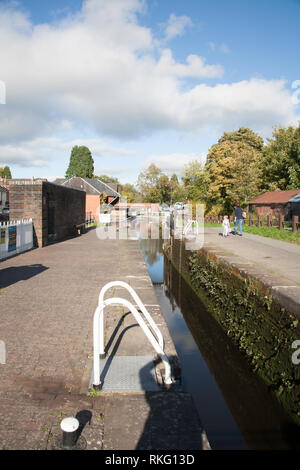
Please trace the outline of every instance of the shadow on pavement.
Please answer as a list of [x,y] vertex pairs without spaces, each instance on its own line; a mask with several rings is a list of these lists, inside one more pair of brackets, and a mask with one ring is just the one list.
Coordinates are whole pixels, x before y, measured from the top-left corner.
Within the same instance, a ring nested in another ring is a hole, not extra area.
[[32,264],[34,265],[9,267],[1,270],[0,273],[0,288],[4,288],[9,286],[20,281],[29,279],[41,273],[49,268],[40,264]]
[[[166,390],[159,392],[153,392],[145,391],[145,397],[149,407],[149,413],[142,433],[135,450],[152,450],[156,449],[165,450],[202,450],[205,446],[203,440],[204,431],[202,426],[192,398],[190,394],[178,391]],[[141,370],[139,375],[143,376],[143,371]]]
[[78,440],[81,435],[84,428],[85,428],[86,424],[91,424],[92,416],[92,415],[91,411],[87,410],[81,410],[76,414],[76,418],[79,422],[79,426],[76,435],[76,440]]

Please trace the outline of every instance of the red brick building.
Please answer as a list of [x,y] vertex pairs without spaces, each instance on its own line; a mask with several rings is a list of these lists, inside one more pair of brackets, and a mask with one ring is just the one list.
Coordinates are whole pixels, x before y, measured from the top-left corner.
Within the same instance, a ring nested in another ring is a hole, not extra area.
[[300,193],[300,188],[295,190],[275,191],[266,192],[255,198],[250,201],[248,207],[248,212],[256,212],[257,215],[264,216],[270,215],[275,217],[281,215],[288,216],[291,208],[290,205],[289,200],[295,196]]
[[33,218],[34,240],[34,246],[41,247],[46,245],[51,241],[56,241],[61,240],[76,233],[76,226],[85,224],[85,199],[86,195],[84,191],[60,186],[46,181],[42,181],[29,184],[24,184],[10,185],[9,189],[10,207],[10,221]]

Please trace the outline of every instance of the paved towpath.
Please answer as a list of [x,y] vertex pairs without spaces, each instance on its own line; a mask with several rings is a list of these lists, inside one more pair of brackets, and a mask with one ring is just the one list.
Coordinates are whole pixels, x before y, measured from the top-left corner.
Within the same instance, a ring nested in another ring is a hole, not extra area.
[[[91,373],[93,315],[98,302],[99,290],[109,281],[122,280],[133,286],[146,305],[164,335],[167,355],[176,356],[176,352],[160,310],[138,242],[123,240],[98,240],[95,229],[84,235],[25,253],[2,262],[0,266],[0,339],[6,345],[6,363],[0,365],[0,449],[52,449],[57,437],[61,436],[59,425],[63,417],[76,415],[80,422],[80,429],[87,442],[87,449],[110,450],[159,449],[197,449],[208,448],[204,432],[190,395],[177,391],[142,391],[127,393],[103,393],[99,396],[88,396],[88,389]],[[152,356],[156,355],[134,318],[121,308],[109,306],[106,318],[106,342],[114,353],[123,356]],[[121,294],[115,289],[113,296]]]
[[300,246],[295,244],[260,236],[255,235],[244,232],[242,236],[230,234],[228,237],[222,237],[222,228],[209,228],[205,227],[204,248],[215,252],[217,256],[237,266],[262,281],[266,285],[270,287],[273,296],[279,300],[283,305],[294,313],[300,316]]

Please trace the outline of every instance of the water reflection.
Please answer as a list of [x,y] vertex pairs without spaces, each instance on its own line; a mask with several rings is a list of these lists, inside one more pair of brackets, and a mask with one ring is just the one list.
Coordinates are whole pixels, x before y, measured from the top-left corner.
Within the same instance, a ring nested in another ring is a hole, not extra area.
[[159,233],[156,238],[151,238],[151,233],[153,237],[153,231],[151,232],[152,228],[150,224],[145,221],[140,222],[135,224],[135,227],[139,234],[139,240],[140,244],[147,266],[152,282],[155,284],[163,283],[163,273],[164,271],[163,266],[164,260],[162,248],[162,241],[159,237]]

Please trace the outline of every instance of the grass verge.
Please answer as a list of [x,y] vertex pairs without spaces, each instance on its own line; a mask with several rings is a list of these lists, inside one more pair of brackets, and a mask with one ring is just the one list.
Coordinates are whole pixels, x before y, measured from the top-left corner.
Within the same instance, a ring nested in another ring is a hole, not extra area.
[[[275,227],[262,227],[243,225],[243,232],[250,233],[261,236],[271,238],[288,242],[300,245],[300,231],[294,233],[290,230],[285,229],[281,230]],[[222,227],[222,225],[217,223],[205,223],[203,227]],[[231,224],[231,228],[234,229],[234,224]]]

